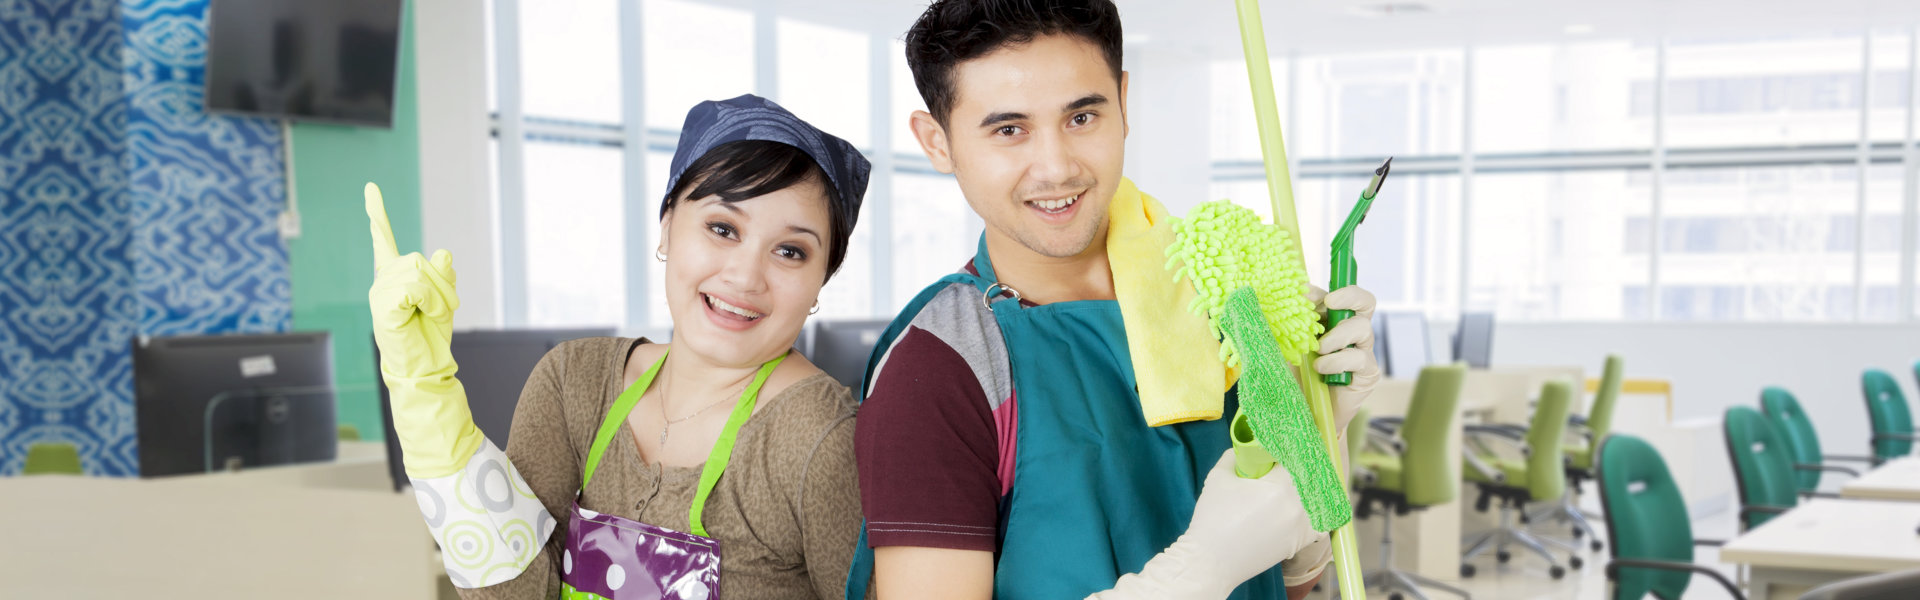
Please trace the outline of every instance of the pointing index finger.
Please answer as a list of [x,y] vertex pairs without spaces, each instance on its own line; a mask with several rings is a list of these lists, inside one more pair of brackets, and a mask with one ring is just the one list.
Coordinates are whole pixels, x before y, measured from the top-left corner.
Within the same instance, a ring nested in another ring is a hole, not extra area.
[[377,185],[369,181],[364,189],[366,211],[369,218],[375,265],[376,269],[399,257],[396,244],[385,208],[383,197]]

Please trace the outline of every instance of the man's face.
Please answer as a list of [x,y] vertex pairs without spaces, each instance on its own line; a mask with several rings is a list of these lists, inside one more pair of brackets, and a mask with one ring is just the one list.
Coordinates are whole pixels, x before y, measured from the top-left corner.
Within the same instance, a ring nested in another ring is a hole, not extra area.
[[1005,237],[1042,256],[1058,258],[1079,256],[1105,235],[1109,202],[1121,178],[1126,130],[1124,78],[1118,82],[1098,47],[1078,37],[1050,34],[1023,45],[1011,45],[957,66],[952,74],[956,97],[946,128],[941,128],[925,112],[914,115],[914,129],[937,170],[954,174],[969,204],[984,220],[989,236]]

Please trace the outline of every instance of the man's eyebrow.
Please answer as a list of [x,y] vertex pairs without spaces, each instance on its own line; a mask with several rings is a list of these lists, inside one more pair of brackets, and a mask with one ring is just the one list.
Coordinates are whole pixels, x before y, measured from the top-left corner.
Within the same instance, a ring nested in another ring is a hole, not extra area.
[[1108,99],[1103,95],[1097,93],[1093,93],[1078,99],[1068,104],[1063,108],[1062,112],[1069,112],[1092,106],[1101,105],[1107,103]]
[[1026,120],[1030,118],[1026,113],[1010,112],[996,112],[988,115],[982,120],[979,126],[984,128],[993,126],[1006,122]]

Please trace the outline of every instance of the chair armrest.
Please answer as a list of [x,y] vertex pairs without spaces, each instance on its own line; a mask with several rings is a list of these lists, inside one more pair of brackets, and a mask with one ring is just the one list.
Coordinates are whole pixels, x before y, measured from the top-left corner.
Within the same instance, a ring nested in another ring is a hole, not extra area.
[[1746,600],[1746,597],[1735,584],[1717,571],[1701,565],[1668,561],[1616,558],[1607,564],[1605,574],[1609,581],[1618,581],[1620,568],[1643,568],[1676,571],[1685,571],[1708,575],[1725,588],[1737,599]]
[[1719,547],[1723,546],[1726,542],[1725,540],[1720,540],[1699,538],[1692,541],[1694,546],[1704,546]]
[[1752,513],[1761,513],[1777,515],[1786,513],[1791,507],[1785,507],[1762,505],[1747,505],[1740,507],[1738,516],[1741,522],[1741,527],[1744,528],[1748,516]]
[[1865,456],[1843,455],[1823,455],[1822,459],[1826,461],[1843,461],[1867,463],[1870,464],[1876,462],[1875,457]]
[[1497,440],[1507,443],[1516,449],[1524,456],[1530,456],[1531,450],[1530,445],[1525,442],[1525,431],[1515,429],[1510,426],[1500,425],[1469,425],[1464,428],[1464,435],[1472,438],[1476,441]]
[[1385,433],[1370,428],[1366,433],[1366,441],[1369,446],[1377,445],[1382,448],[1388,450],[1397,455],[1405,453],[1406,442],[1395,433]]
[[1829,492],[1807,491],[1799,493],[1802,498],[1818,498],[1839,499],[1843,497],[1838,494]]
[[1824,471],[1841,473],[1855,477],[1859,476],[1858,471],[1844,467],[1827,465],[1807,464],[1798,463],[1794,465],[1795,470],[1810,471]]
[[1502,472],[1491,467],[1472,453],[1468,452],[1463,454],[1465,461],[1469,467],[1480,473],[1484,476],[1496,482],[1505,483],[1505,474]]
[[1920,434],[1908,433],[1872,433],[1873,441],[1886,440],[1920,441]]

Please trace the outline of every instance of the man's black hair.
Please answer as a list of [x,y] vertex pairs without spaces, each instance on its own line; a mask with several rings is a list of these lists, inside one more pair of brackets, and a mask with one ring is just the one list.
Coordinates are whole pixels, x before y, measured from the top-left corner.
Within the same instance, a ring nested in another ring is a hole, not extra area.
[[721,201],[736,202],[755,198],[810,181],[817,181],[824,190],[823,199],[829,210],[830,231],[826,239],[829,249],[826,277],[830,280],[844,260],[856,215],[850,214],[838,199],[835,187],[812,157],[799,148],[779,142],[760,140],[742,140],[719,145],[693,161],[662,201],[660,212],[662,218],[683,199],[690,200],[718,196]]
[[1122,27],[1117,7],[1109,0],[935,0],[908,31],[905,38],[907,62],[913,74],[916,87],[934,118],[946,127],[957,95],[952,75],[958,65],[1008,46],[1025,44],[1045,35],[1071,35],[1092,44],[1102,51],[1117,82],[1122,74]]

